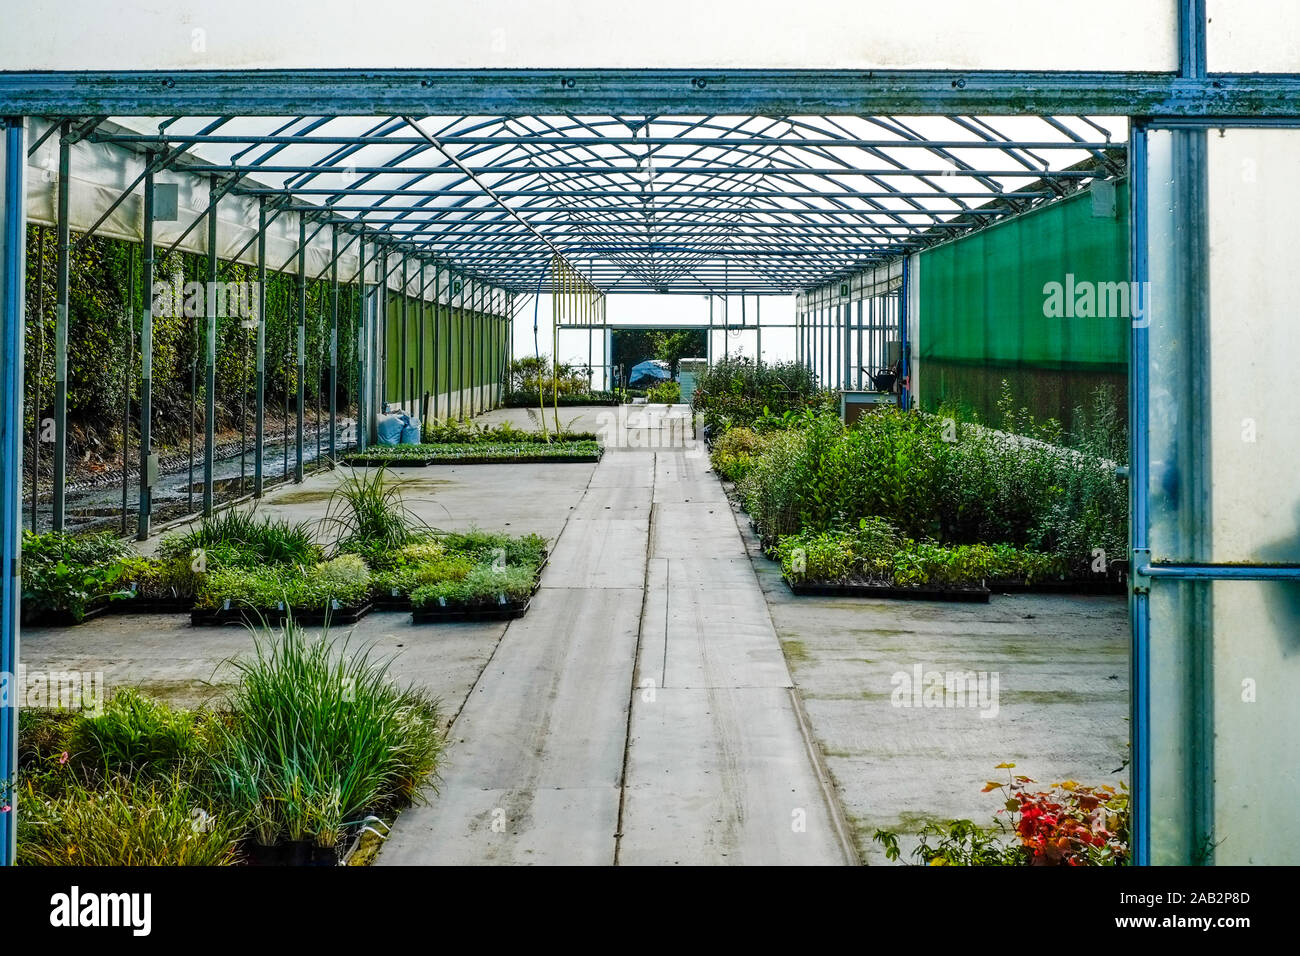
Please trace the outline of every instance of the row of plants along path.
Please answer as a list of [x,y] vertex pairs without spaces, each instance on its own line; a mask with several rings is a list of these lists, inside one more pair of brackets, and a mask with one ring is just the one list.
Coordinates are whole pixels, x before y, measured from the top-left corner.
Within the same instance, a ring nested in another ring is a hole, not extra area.
[[25,709],[20,726],[16,793],[0,793],[0,812],[17,812],[17,858],[18,864],[92,866],[274,864],[286,865],[360,863],[372,853],[378,837],[402,808],[421,798],[436,771],[444,741],[436,702],[424,690],[392,682],[388,663],[327,634],[312,640],[291,619],[280,629],[258,628],[252,653],[231,663],[238,681],[218,707],[196,711],[176,709],[125,688],[106,702],[84,701],[78,710]]
[[847,428],[830,409],[833,400],[801,366],[730,361],[719,363],[704,376],[694,399],[695,414],[709,427],[711,463],[721,477],[733,483],[769,557],[780,561],[786,581],[799,593],[847,593],[987,600],[990,588],[1122,592],[1127,536],[1127,489],[1115,472],[1126,451],[1126,435],[1111,395],[1099,389],[1080,432],[1067,436],[1055,422],[1039,423],[1013,408],[1004,389],[1001,430],[961,419],[954,413],[929,414],[885,408],[866,415]]
[[22,574],[24,622],[35,625],[76,623],[107,611],[130,613],[190,612],[194,624],[243,623],[281,619],[291,614],[310,622],[353,622],[375,607],[410,610],[415,621],[507,619],[525,613],[548,553],[546,540],[533,534],[518,536],[483,531],[445,532],[430,528],[411,513],[402,499],[401,486],[380,469],[352,471],[335,488],[320,527],[330,542],[321,544],[310,522],[295,523],[258,516],[252,509],[233,509],[216,514],[190,530],[169,535],[160,543],[156,556],[144,557],[113,535],[25,534]]
[[494,425],[450,421],[430,422],[423,427],[419,444],[373,445],[364,451],[343,456],[344,463],[355,466],[422,467],[432,465],[501,464],[542,462],[563,463],[599,461],[603,450],[595,433],[573,431],[564,427],[527,430],[505,423]]

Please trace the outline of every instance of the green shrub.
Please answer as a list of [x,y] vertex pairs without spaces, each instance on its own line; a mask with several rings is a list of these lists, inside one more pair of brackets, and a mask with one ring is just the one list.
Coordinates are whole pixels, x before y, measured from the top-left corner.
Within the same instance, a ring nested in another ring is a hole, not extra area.
[[478,561],[493,561],[501,556],[507,564],[539,564],[546,555],[547,540],[538,534],[514,536],[498,532],[489,532],[477,529],[471,529],[464,532],[453,532],[442,535],[439,541],[448,552],[473,556]]
[[676,381],[667,381],[650,387],[647,391],[647,398],[650,403],[661,404],[675,404],[680,403],[681,399],[680,383]]
[[737,483],[747,475],[757,457],[769,443],[768,439],[750,428],[736,427],[728,430],[714,442],[710,450],[710,460],[712,468],[724,479]]
[[25,611],[67,613],[75,620],[81,620],[95,603],[121,594],[122,561],[130,552],[129,546],[109,533],[78,535],[61,532],[38,534],[23,530],[21,572],[23,607]]
[[705,424],[717,432],[733,426],[750,426],[760,417],[819,404],[823,401],[824,392],[810,368],[798,362],[756,363],[747,357],[729,357],[715,363],[697,381],[691,405]]
[[197,755],[201,751],[194,714],[185,710],[176,710],[128,688],[118,691],[105,705],[102,713],[95,716],[79,715],[69,728],[68,751],[80,765],[106,772],[130,775],[134,773],[157,774]]
[[400,688],[390,681],[387,663],[372,660],[368,650],[350,655],[346,645],[325,635],[312,641],[291,621],[278,633],[267,630],[257,633],[253,654],[234,662],[240,679],[229,700],[231,719],[224,725],[214,768],[217,791],[225,802],[248,820],[259,842],[312,839],[322,846],[336,845],[345,823],[375,811],[404,805],[417,797],[435,769],[442,744],[436,702],[415,688]]
[[908,538],[952,545],[998,542],[1064,557],[1073,573],[1087,574],[1095,548],[1123,555],[1127,538],[1127,500],[1125,486],[1113,476],[1113,464],[1086,448],[1068,448],[920,413],[884,410],[865,416],[848,429],[827,415],[796,429],[774,432],[752,459],[737,488],[767,546],[783,535],[841,529],[864,517],[883,517]]
[[356,554],[346,554],[307,569],[295,566],[268,565],[254,568],[221,568],[209,574],[196,596],[196,606],[203,609],[221,608],[228,600],[233,608],[244,606],[260,610],[269,610],[283,607],[306,610],[325,610],[337,603],[341,606],[355,606],[365,602],[370,592],[370,572],[364,561]]
[[808,532],[780,537],[773,554],[780,561],[783,573],[793,581],[807,580],[833,582],[860,578],[897,586],[969,586],[991,581],[1033,583],[1051,577],[1061,577],[1068,565],[1058,556],[1006,546],[981,544],[946,546],[903,538],[881,519],[863,519],[857,531]]
[[469,575],[476,566],[475,560],[465,555],[443,554],[438,557],[422,560],[402,561],[373,577],[373,592],[382,596],[408,596],[419,587],[445,581],[459,581]]
[[135,556],[124,559],[121,563],[120,583],[122,588],[130,592],[138,599],[193,598],[202,583],[204,575],[194,570],[192,560],[187,553],[167,558],[154,558]]
[[421,586],[411,593],[411,604],[417,608],[445,605],[470,607],[522,601],[530,596],[536,578],[537,568],[531,565],[514,565],[501,568],[481,564],[475,566],[468,575],[458,580],[448,579]]

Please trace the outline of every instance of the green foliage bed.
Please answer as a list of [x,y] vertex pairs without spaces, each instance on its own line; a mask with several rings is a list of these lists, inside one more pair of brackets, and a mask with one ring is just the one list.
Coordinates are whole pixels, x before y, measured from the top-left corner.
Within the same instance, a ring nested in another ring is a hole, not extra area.
[[415,463],[460,464],[559,460],[597,461],[603,451],[598,441],[593,439],[544,442],[533,440],[492,443],[483,441],[386,446],[372,446],[365,451],[346,456],[345,461],[350,464],[363,465]]
[[437,766],[442,746],[437,702],[421,690],[392,683],[386,663],[327,635],[312,640],[289,621],[282,630],[259,630],[253,652],[233,662],[238,683],[218,709],[193,712],[171,708],[129,689],[118,692],[99,712],[29,712],[21,727],[18,786],[18,863],[32,865],[223,865],[241,862],[258,846],[303,841],[335,853],[368,814],[390,814],[420,798]]

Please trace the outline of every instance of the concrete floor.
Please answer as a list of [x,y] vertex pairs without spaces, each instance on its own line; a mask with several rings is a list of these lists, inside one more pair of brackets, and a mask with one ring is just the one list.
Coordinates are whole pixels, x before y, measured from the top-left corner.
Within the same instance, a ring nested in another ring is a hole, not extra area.
[[539,593],[528,616],[511,624],[454,726],[435,800],[402,814],[379,857],[378,864],[699,864],[732,863],[839,864],[852,858],[847,836],[804,728],[786,665],[727,501],[699,449],[670,447],[666,436],[682,435],[680,416],[631,414],[620,447],[607,451],[559,539]]
[[[755,537],[741,514],[747,546],[811,724],[865,863],[887,862],[872,836],[878,828],[897,832],[906,858],[917,842],[907,837],[926,823],[960,819],[989,823],[1006,798],[980,792],[987,781],[1005,781],[1007,771],[994,769],[998,763],[1015,762],[1016,771],[1045,785],[1067,779],[1094,784],[1127,782],[1128,706],[1128,618],[1125,598],[1058,595],[994,595],[988,605],[914,601],[877,602],[847,598],[795,597],[781,579],[779,565],[761,556]],[[934,707],[896,690],[908,687],[894,675],[915,676],[917,664],[926,673],[981,672],[998,679],[996,696],[962,698],[968,706]]]
[[[580,863],[605,864],[881,862],[870,835],[879,827],[909,833],[929,819],[990,819],[999,801],[978,791],[1005,759],[1038,780],[1115,781],[1127,738],[1127,647],[1123,599],[1044,596],[995,597],[990,606],[793,597],[757,549],[745,516],[734,512],[678,406],[560,409],[563,426],[601,433],[609,450],[600,464],[441,467],[403,470],[405,501],[431,526],[537,532],[552,540],[553,555],[529,614],[511,623],[413,626],[405,613],[374,613],[352,628],[352,640],[394,655],[393,673],[440,696],[451,735],[435,798],[402,814],[378,863]],[[23,630],[22,660],[29,670],[101,672],[109,688],[128,685],[190,707],[212,699],[233,675],[222,663],[250,648],[251,637],[240,628],[192,628],[184,616],[106,617],[75,628]],[[998,673],[998,716],[984,719],[974,710],[891,707],[894,674],[921,668]],[[274,492],[258,507],[289,519],[319,521],[338,475],[322,474]],[[531,425],[527,409],[493,411],[479,420]]]

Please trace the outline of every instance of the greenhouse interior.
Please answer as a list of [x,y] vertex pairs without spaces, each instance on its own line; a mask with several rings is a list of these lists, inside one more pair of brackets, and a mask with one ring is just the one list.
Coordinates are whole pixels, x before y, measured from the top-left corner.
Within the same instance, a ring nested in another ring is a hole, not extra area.
[[[1264,29],[1282,4],[1251,16],[1210,0],[1112,5],[1124,29],[1045,30],[1001,2],[976,54],[959,43],[972,15],[947,0],[933,34],[904,17],[866,54],[825,33],[865,15],[828,1],[736,37],[683,39],[657,25],[630,51],[602,55],[515,3],[469,12],[426,52],[405,38],[375,61],[374,30],[330,0],[293,55],[280,20],[261,42],[224,40],[222,15],[129,11],[141,39],[91,53],[105,14],[79,2],[56,38],[0,40],[3,561],[0,862],[41,866],[782,865],[1217,866],[1297,864],[1300,676],[1300,409],[1275,393],[1295,373],[1290,232],[1300,215],[1300,65]],[[190,53],[145,42],[164,27],[191,44]]]

